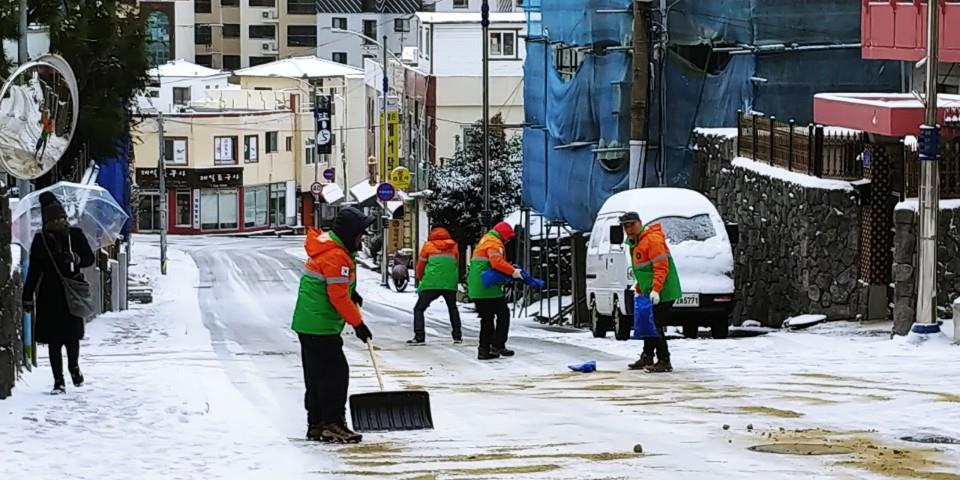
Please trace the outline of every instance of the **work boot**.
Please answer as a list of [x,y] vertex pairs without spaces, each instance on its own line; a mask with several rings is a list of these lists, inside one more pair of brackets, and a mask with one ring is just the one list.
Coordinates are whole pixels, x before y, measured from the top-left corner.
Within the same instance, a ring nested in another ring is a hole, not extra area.
[[83,385],[84,381],[84,377],[79,368],[70,371],[71,378],[73,383],[75,387],[79,387]]
[[463,343],[463,339],[459,337],[455,337],[452,342],[456,345],[464,344]]
[[653,355],[646,354],[642,354],[639,359],[633,363],[627,365],[630,370],[641,370],[647,367],[654,365],[654,359]]
[[326,424],[321,427],[321,437],[323,441],[339,443],[359,443],[362,439],[362,435],[356,433],[340,423],[330,423]]
[[493,349],[487,348],[478,348],[478,360],[489,360],[501,358],[499,352]]
[[650,373],[657,373],[672,372],[673,369],[669,358],[661,359],[651,366],[646,367],[646,371]]
[[505,357],[511,357],[515,355],[515,352],[505,347],[500,347],[502,348],[498,348],[492,349],[492,351],[496,351],[500,356]]
[[406,344],[413,346],[420,345],[424,345],[425,343],[425,339],[419,338],[414,338],[405,342],[408,343]]
[[64,379],[56,380],[55,379],[55,383],[51,392],[51,395],[58,395],[67,393],[66,392]]
[[323,425],[308,425],[308,429],[306,435],[307,440],[316,441],[324,441],[323,434],[322,435]]

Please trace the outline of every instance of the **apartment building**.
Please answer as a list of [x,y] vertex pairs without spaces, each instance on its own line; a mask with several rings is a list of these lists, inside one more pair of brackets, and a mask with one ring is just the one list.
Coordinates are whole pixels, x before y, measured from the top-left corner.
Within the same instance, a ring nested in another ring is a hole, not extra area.
[[314,54],[317,48],[316,7],[314,0],[194,0],[194,27],[195,63],[217,69],[232,70],[265,64],[284,58]]

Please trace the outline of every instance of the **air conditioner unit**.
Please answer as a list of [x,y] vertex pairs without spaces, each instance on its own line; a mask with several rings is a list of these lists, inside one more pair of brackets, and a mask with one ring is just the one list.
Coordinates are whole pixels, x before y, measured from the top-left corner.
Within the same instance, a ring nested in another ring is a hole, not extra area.
[[263,19],[267,19],[271,18],[270,12],[268,11],[262,11],[262,17]]
[[403,63],[408,64],[412,64],[414,65],[418,63],[419,55],[419,47],[404,47],[401,54],[401,59]]
[[262,43],[262,50],[266,51],[270,51],[274,49],[273,44],[272,42],[266,42]]

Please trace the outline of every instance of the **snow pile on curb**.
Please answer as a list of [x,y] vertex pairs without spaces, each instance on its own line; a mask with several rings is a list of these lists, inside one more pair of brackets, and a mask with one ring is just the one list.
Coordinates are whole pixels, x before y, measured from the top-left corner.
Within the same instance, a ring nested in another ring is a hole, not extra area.
[[827,316],[820,314],[807,314],[788,318],[783,323],[783,328],[792,329],[802,329],[821,323],[826,320]]

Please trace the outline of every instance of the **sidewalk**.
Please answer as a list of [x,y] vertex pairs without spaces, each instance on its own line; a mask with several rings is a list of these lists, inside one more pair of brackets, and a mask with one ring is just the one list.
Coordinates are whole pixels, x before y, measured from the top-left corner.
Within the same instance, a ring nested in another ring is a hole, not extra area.
[[147,273],[154,281],[155,292],[153,305],[132,305],[128,312],[104,315],[89,323],[81,348],[81,366],[88,382],[78,389],[69,384],[66,395],[50,396],[52,381],[45,345],[40,348],[39,367],[23,374],[11,398],[0,402],[0,463],[4,472],[22,478],[121,479],[140,478],[295,478],[338,462],[318,450],[309,451],[288,439],[239,393],[225,374],[221,361],[213,352],[208,331],[202,324],[196,292],[198,273],[191,259],[180,251],[170,251],[169,275],[161,278],[156,250],[146,247],[135,249],[133,273]]

